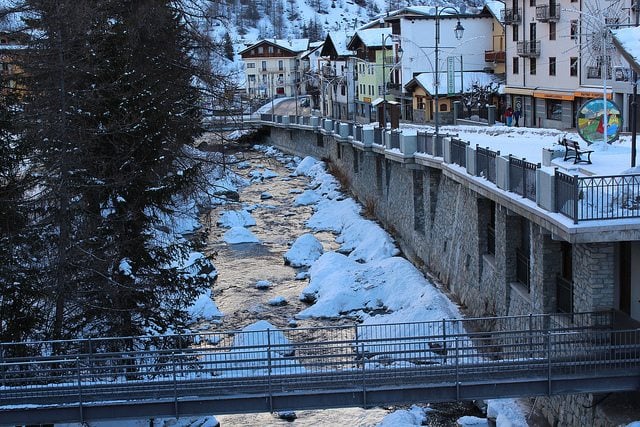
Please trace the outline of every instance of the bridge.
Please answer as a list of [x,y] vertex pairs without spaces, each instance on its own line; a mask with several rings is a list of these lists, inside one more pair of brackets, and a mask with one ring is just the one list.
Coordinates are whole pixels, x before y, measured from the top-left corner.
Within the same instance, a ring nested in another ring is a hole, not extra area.
[[372,407],[382,405],[530,396],[548,396],[592,392],[620,392],[640,389],[640,328],[620,328],[614,312],[558,314],[447,320],[417,323],[345,326],[328,328],[296,328],[280,330],[227,331],[181,335],[87,339],[0,344],[0,424],[7,425],[156,417],[171,417],[346,407]]

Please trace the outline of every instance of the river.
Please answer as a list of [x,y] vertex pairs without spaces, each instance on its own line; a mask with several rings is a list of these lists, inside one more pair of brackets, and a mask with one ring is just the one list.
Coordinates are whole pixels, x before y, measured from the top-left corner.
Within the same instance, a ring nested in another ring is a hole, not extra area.
[[[260,239],[261,244],[243,244],[229,245],[223,241],[224,228],[212,226],[208,241],[207,252],[212,258],[219,273],[213,292],[215,302],[224,315],[219,323],[214,322],[200,325],[202,331],[237,330],[259,320],[267,320],[278,328],[328,326],[353,323],[352,319],[324,320],[294,320],[294,315],[307,306],[297,299],[308,280],[295,280],[297,270],[284,264],[283,255],[296,238],[309,231],[305,226],[305,221],[314,213],[311,206],[294,206],[294,200],[310,181],[307,177],[290,177],[291,171],[274,158],[266,157],[261,152],[251,151],[243,153],[252,167],[235,170],[240,174],[248,178],[251,171],[273,171],[278,175],[270,179],[256,180],[249,186],[240,190],[240,202],[215,208],[209,213],[211,223],[215,224],[223,211],[252,207],[251,214],[257,224],[249,229]],[[222,427],[231,426],[373,426],[395,408],[377,408],[365,410],[360,408],[297,411],[295,421],[286,421],[270,413],[216,416]],[[464,415],[482,416],[474,405],[453,403],[434,406],[427,425],[436,426],[454,425],[457,418]],[[322,243],[325,251],[338,249],[334,234],[329,233],[314,233]],[[269,289],[259,290],[255,284],[261,280],[267,280],[273,284]],[[269,301],[276,297],[284,297],[286,304],[278,306],[269,305]],[[272,198],[264,199],[267,192]]]

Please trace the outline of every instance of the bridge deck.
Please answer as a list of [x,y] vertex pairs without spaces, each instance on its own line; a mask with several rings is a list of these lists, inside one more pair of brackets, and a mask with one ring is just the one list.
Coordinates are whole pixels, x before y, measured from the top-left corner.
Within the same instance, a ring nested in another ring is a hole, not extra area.
[[[404,324],[246,332],[234,331],[211,334],[0,344],[0,423],[10,425],[30,423],[88,421],[104,419],[295,410],[358,406],[367,407],[390,404],[636,390],[640,388],[640,329],[615,329],[608,315],[589,313],[563,318],[553,315],[458,320]],[[509,329],[498,332],[470,332],[486,322]]]

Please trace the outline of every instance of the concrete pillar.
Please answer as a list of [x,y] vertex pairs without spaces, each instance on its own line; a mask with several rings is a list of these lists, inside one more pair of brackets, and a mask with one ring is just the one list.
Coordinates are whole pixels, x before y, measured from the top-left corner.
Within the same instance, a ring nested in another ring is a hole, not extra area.
[[488,108],[488,124],[491,126],[495,124],[496,116],[496,106],[494,105],[489,105]]
[[453,104],[453,125],[457,125],[457,121],[460,116],[462,105],[461,101],[454,101]]

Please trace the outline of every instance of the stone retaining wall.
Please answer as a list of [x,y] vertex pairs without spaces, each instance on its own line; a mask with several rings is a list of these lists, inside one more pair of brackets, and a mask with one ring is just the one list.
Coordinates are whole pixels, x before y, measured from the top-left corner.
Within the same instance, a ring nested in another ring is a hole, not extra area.
[[[449,169],[410,161],[397,152],[382,147],[358,145],[343,137],[330,135],[328,131],[313,131],[272,127],[269,142],[283,151],[301,156],[309,155],[325,160],[340,172],[353,194],[383,225],[394,237],[406,257],[438,280],[463,307],[467,315],[476,317],[552,312],[556,311],[556,280],[561,271],[561,243],[553,233],[538,224],[545,221],[519,215],[501,204],[499,197],[492,199],[490,194],[481,194]],[[575,294],[574,301],[575,311],[591,311],[615,307],[616,243],[574,243],[572,251]],[[553,425],[612,425],[603,411],[588,409],[593,395],[539,398],[539,406]],[[516,281],[517,251],[528,253],[529,270],[529,287]],[[490,225],[494,227],[495,243],[491,246]]]

